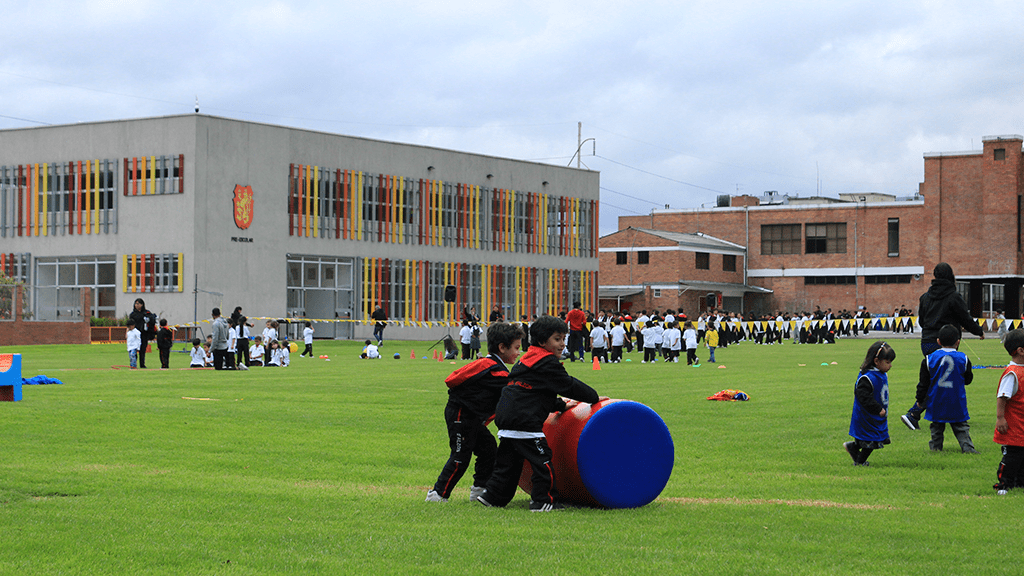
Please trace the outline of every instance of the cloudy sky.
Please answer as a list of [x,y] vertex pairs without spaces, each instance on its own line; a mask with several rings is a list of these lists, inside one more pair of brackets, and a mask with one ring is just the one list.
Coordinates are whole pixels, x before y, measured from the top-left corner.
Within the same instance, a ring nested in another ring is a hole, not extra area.
[[923,176],[923,153],[980,149],[984,135],[1024,134],[1024,5],[1011,0],[772,2],[744,1],[603,2],[523,1],[365,2],[121,0],[61,2],[0,0],[4,23],[0,44],[0,128],[189,113],[198,94],[202,112],[215,115],[565,165],[577,149],[577,122],[582,122],[583,164],[601,173],[602,235],[615,230],[620,214],[645,214],[658,207],[691,208],[713,203],[719,194],[761,194],[768,189],[799,196],[867,191],[912,196]]

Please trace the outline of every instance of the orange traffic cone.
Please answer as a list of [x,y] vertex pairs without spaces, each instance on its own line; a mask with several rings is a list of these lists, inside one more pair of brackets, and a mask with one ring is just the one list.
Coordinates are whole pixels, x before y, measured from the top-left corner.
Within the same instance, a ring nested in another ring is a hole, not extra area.
[[410,355],[410,359],[413,359],[413,361],[416,357],[413,349],[411,349]]
[[601,369],[600,364],[599,357],[595,356],[593,360],[593,370],[600,371]]

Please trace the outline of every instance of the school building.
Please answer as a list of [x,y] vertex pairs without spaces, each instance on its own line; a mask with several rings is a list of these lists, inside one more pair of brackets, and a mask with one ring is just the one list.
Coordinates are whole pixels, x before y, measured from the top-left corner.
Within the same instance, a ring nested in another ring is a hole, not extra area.
[[91,287],[93,316],[123,317],[138,297],[172,325],[207,319],[215,305],[228,315],[238,305],[248,317],[316,319],[316,337],[367,338],[372,328],[368,317],[379,304],[391,320],[385,338],[437,338],[470,306],[485,317],[497,305],[509,319],[565,310],[577,299],[589,307],[596,307],[599,174],[587,170],[195,114],[0,130],[0,271],[27,286],[26,317],[42,320],[74,318],[81,313],[80,288]]
[[985,136],[982,151],[924,153],[924,177],[919,189],[907,194],[844,194],[837,198],[794,198],[767,192],[763,197],[721,196],[715,207],[683,210],[653,210],[649,215],[619,217],[619,231],[600,238],[601,306],[607,308],[683,308],[688,315],[704,310],[710,293],[721,307],[731,311],[761,313],[813,311],[815,307],[852,310],[864,305],[870,313],[889,314],[902,304],[916,312],[919,296],[927,290],[935,263],[948,262],[955,270],[959,289],[976,317],[989,317],[1002,308],[1009,319],[1021,317],[1024,264],[1022,222],[1024,207],[1024,136]]

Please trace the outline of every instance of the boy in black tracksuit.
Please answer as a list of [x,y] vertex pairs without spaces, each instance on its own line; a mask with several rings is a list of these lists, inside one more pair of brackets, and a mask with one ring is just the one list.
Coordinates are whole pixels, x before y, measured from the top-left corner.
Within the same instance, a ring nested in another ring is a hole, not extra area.
[[434,486],[427,494],[426,502],[447,502],[455,486],[465,473],[472,455],[476,456],[474,483],[470,491],[471,500],[483,493],[483,487],[492,475],[496,450],[496,442],[485,426],[495,409],[502,391],[507,386],[509,373],[506,363],[513,363],[519,354],[523,333],[519,327],[505,323],[493,323],[487,331],[488,355],[454,371],[445,381],[449,389],[449,399],[445,409],[445,417],[450,441],[451,453]]
[[567,373],[559,360],[569,328],[561,319],[544,315],[530,326],[532,345],[510,372],[508,385],[502,391],[496,410],[495,422],[499,429],[499,443],[494,472],[483,493],[476,500],[487,506],[504,507],[513,499],[522,470],[524,459],[530,462],[532,469],[531,511],[550,511],[564,508],[557,500],[558,496],[551,461],[551,452],[543,432],[543,424],[551,412],[566,410],[566,405],[559,395],[589,403],[598,403],[599,397],[593,389]]

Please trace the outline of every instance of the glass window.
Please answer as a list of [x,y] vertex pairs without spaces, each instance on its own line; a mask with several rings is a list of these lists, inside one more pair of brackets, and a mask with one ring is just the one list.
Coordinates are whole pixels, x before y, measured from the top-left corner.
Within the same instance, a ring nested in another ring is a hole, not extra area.
[[649,264],[649,251],[637,251],[637,258],[638,264]]
[[737,259],[736,255],[723,255],[723,271],[735,272],[737,264]]
[[623,265],[627,264],[628,260],[628,253],[624,251],[616,252],[616,265]]
[[888,218],[888,256],[893,257],[899,256],[899,218]]
[[761,254],[765,255],[782,254],[800,254],[800,242],[801,224],[778,224],[776,225],[761,225]]
[[697,252],[695,255],[695,265],[696,269],[708,270],[710,267],[710,257],[709,253]]
[[824,223],[822,224],[807,224],[805,228],[806,248],[806,253],[846,253],[846,223]]

